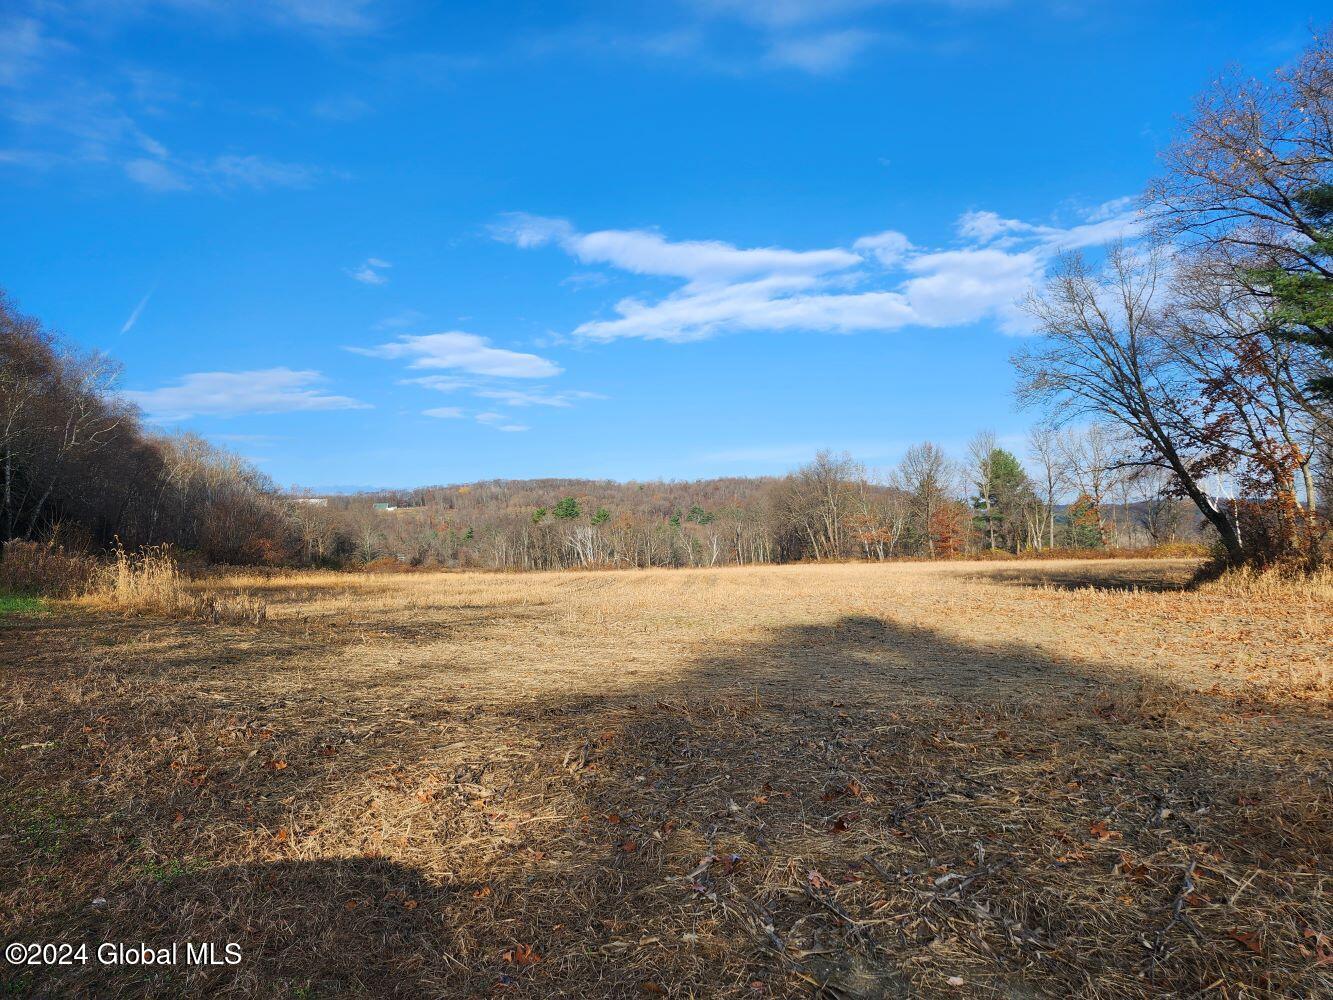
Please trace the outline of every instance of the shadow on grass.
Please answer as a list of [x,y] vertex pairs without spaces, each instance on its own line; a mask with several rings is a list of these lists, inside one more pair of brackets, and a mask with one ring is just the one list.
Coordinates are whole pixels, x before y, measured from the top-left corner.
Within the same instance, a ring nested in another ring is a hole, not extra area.
[[[193,687],[199,671],[171,685],[192,656],[187,640],[168,634],[147,678],[154,700],[136,702],[123,664],[114,683],[88,690],[69,718],[45,718],[31,696],[0,725],[0,775],[11,798],[55,782],[82,801],[80,834],[36,866],[11,834],[0,840],[0,866],[18,874],[0,918],[6,940],[239,942],[246,958],[237,968],[83,968],[1,974],[17,994],[363,996],[823,996],[853,998],[954,995],[1015,997],[1193,995],[1220,979],[1253,994],[1314,995],[1321,972],[1300,950],[1328,916],[1315,873],[1333,824],[1321,774],[1328,731],[1318,714],[1279,707],[1249,716],[1228,698],[1182,693],[1117,663],[1067,664],[1024,644],[980,646],[870,616],[846,616],[831,624],[781,627],[762,642],[729,645],[662,680],[625,676],[609,664],[605,694],[540,691],[468,713],[439,686],[439,665],[409,664],[369,677],[331,679],[326,696],[296,703],[273,742],[247,727],[239,750]],[[115,772],[115,757],[148,741],[201,770],[198,784]],[[402,694],[389,719],[325,756],[350,707],[382,701],[390,687]],[[285,641],[259,639],[231,651],[237,681],[272,670]],[[80,736],[85,720],[138,713],[118,732]],[[7,671],[28,672],[13,642],[3,651]]]
[[1008,585],[1028,587],[1046,587],[1064,590],[1089,590],[1107,592],[1138,592],[1161,593],[1187,590],[1195,580],[1197,563],[1192,561],[1169,565],[1126,565],[1121,562],[1108,560],[1075,567],[1065,566],[1049,567],[1038,564],[1014,568],[997,568],[985,573],[985,580]]

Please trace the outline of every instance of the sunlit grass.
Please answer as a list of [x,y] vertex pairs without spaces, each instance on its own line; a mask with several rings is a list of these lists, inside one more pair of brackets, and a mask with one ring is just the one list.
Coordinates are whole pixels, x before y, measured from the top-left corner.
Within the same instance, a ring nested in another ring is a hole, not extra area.
[[0,592],[0,617],[19,614],[31,614],[40,612],[46,609],[46,603],[42,598],[28,595]]

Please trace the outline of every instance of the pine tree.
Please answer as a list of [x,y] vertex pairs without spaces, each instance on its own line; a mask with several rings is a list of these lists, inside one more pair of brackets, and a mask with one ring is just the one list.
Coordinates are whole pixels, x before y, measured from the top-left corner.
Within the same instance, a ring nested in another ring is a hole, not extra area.
[[554,507],[553,516],[559,520],[575,520],[581,517],[582,511],[577,499],[573,497],[567,497],[560,500]]

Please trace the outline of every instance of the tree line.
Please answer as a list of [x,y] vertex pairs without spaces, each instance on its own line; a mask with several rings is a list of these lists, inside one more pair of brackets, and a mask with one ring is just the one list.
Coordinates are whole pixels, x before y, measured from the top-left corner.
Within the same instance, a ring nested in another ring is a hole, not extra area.
[[119,367],[103,354],[82,351],[61,342],[36,319],[26,316],[0,291],[0,537],[4,540],[54,540],[74,549],[104,549],[118,541],[129,547],[166,543],[216,562],[239,563],[286,562],[300,553],[288,503],[255,467],[193,435],[162,435],[146,432],[136,411],[113,392]]
[[1111,467],[1115,438],[1106,426],[1035,428],[1021,446],[1025,459],[998,445],[995,433],[979,433],[960,458],[929,442],[910,448],[895,467],[874,471],[847,455],[824,451],[787,476],[645,483],[575,480],[500,481],[333,497],[294,496],[293,501],[310,561],[339,565],[471,566],[525,570],[589,567],[711,566],[856,559],[943,558],[1070,549],[1135,548],[1205,540],[1201,522],[1159,475]]

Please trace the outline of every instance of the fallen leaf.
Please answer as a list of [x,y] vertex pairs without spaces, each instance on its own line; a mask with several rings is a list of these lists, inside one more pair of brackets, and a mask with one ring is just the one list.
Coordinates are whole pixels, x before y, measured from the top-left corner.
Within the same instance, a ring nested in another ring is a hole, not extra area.
[[620,846],[621,850],[627,853],[637,852],[639,844],[634,839],[630,838],[625,840]]
[[541,957],[530,945],[519,944],[503,953],[502,958],[507,961],[517,965],[528,965],[535,964],[541,961]]
[[831,833],[840,833],[845,832],[860,818],[860,814],[856,812],[849,812],[838,817],[828,825],[827,830]]
[[660,985],[651,981],[644,981],[639,984],[639,989],[643,992],[648,994],[665,996],[669,992]]
[[1260,955],[1264,953],[1257,934],[1253,932],[1245,931],[1239,929],[1235,929],[1228,933],[1229,937],[1243,945],[1254,953]]

